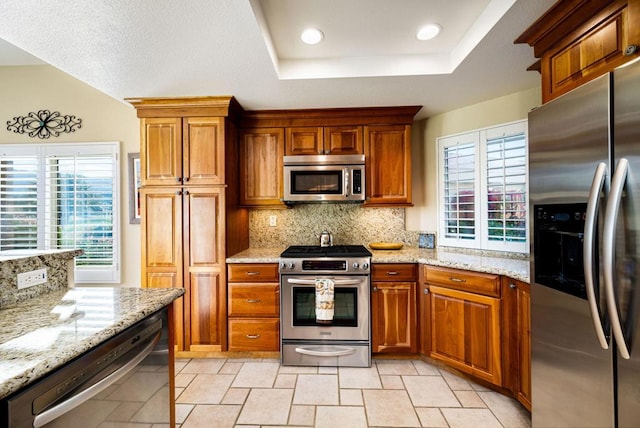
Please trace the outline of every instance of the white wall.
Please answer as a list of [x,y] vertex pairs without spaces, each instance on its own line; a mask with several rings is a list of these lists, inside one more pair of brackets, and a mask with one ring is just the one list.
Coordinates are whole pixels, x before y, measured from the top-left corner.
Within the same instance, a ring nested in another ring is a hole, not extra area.
[[[112,98],[49,65],[38,66],[0,67],[0,143],[17,143],[36,142],[40,143],[85,142],[120,142],[121,205],[121,234],[122,238],[121,255],[121,281],[123,285],[140,285],[140,225],[129,225],[128,206],[128,187],[127,154],[131,152],[139,152],[139,124],[134,107]],[[23,116],[40,109],[45,109],[75,116],[82,119],[82,127],[74,132],[42,140],[7,130],[6,123],[16,116]]]
[[442,136],[449,135],[527,118],[528,111],[541,105],[541,88],[537,87],[532,89],[508,95],[441,114],[432,117],[415,123],[412,130],[412,155],[413,197],[414,207],[406,209],[406,230],[433,232],[437,232],[437,154],[436,139]]

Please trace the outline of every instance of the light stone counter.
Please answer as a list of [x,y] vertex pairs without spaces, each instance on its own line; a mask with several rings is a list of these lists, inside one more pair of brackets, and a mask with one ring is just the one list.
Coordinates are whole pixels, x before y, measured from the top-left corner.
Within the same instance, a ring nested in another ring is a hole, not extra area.
[[[503,257],[494,252],[469,251],[469,250],[460,251],[453,249],[422,249],[415,247],[404,247],[399,250],[372,250],[372,263],[415,263],[461,269],[503,275],[525,282],[529,283],[529,260],[525,258]],[[280,253],[286,248],[250,248],[227,258],[227,263],[278,263]]]
[[130,326],[168,305],[184,293],[184,289],[152,289],[105,287],[86,287],[52,291],[0,309],[0,400],[66,363]]

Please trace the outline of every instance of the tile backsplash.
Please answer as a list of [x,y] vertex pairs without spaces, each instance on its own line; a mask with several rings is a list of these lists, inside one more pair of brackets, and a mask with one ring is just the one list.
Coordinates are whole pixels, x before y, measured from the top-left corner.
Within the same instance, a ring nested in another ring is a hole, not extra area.
[[[267,210],[255,209],[250,212],[250,247],[255,248],[284,247],[291,245],[316,245],[320,242],[316,236],[326,229],[333,234],[334,245],[353,244],[366,244],[370,242],[401,242],[409,246],[417,246],[419,232],[410,232],[405,230],[405,208],[364,208],[358,204],[301,204],[285,210]],[[276,220],[276,227],[269,226],[272,215]]]

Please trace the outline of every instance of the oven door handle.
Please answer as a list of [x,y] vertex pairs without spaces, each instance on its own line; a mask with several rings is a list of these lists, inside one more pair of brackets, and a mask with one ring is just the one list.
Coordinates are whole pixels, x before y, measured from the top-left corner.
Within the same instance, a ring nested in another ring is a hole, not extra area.
[[70,411],[99,393],[106,389],[132,370],[150,354],[160,339],[161,334],[159,331],[148,345],[121,367],[106,377],[90,387],[76,395],[50,409],[35,416],[33,423],[34,428],[41,427]]
[[347,356],[355,353],[357,349],[351,348],[339,348],[335,350],[329,351],[317,350],[317,347],[315,351],[313,348],[309,348],[297,347],[294,352],[305,355],[321,357],[330,357]]
[[[302,285],[315,285],[316,282],[315,279],[303,279],[287,278],[287,282],[291,284]],[[357,285],[362,283],[362,279],[355,279],[351,280],[333,280],[334,285]]]

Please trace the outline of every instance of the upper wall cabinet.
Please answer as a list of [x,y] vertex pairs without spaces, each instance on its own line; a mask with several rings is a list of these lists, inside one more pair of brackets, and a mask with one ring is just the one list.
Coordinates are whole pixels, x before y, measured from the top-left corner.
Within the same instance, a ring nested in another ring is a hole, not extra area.
[[362,126],[335,126],[333,127],[297,127],[287,128],[286,133],[286,142],[285,155],[330,155],[363,154],[363,135]]
[[[411,206],[411,127],[415,114],[420,110],[419,106],[403,107],[384,107],[261,111],[246,111],[241,120],[241,152],[245,152],[241,167],[243,179],[241,201],[244,206],[282,206],[282,188],[278,177],[283,176],[282,160],[277,153],[281,150],[287,155],[328,155],[365,154],[367,167],[365,187],[367,198],[366,206]],[[280,133],[274,130],[284,130],[284,142]],[[263,183],[263,172],[268,177]],[[277,177],[272,176],[277,170]]]
[[640,52],[640,0],[560,0],[520,36],[516,39],[515,43],[526,43],[533,47],[535,56],[541,60],[530,69],[539,69],[542,79],[542,101],[547,102],[637,57]]

